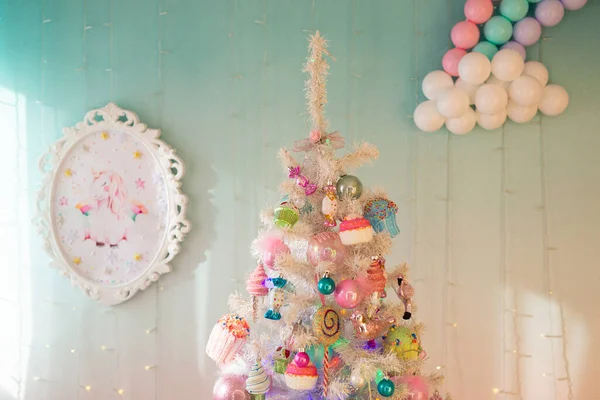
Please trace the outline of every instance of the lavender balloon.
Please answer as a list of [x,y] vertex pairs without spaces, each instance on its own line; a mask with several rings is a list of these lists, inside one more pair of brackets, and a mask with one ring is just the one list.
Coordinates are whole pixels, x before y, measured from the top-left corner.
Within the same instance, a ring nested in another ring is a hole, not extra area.
[[587,0],[561,0],[564,7],[568,10],[578,10],[584,6],[587,2]]
[[526,56],[526,51],[524,47],[521,44],[514,41],[511,41],[507,43],[500,49],[511,49],[517,51],[525,60]]
[[551,27],[557,25],[562,19],[564,15],[564,7],[562,3],[558,0],[544,0],[538,4],[535,11],[535,16],[541,25],[545,27]]
[[530,46],[536,43],[539,39],[541,35],[541,26],[539,22],[535,19],[530,17],[526,17],[514,25],[513,34],[513,39],[517,42],[524,46]]

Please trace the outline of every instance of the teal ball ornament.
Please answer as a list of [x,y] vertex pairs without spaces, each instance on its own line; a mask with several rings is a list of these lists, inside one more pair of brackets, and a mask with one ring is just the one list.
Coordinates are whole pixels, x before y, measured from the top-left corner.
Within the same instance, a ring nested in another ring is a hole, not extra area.
[[363,185],[361,181],[355,176],[351,175],[344,175],[339,178],[336,184],[336,188],[337,194],[339,199],[349,198],[358,199],[362,194],[363,189]]
[[393,382],[391,380],[387,379],[382,379],[377,386],[378,393],[382,396],[385,397],[389,397],[393,395],[395,390],[395,386]]
[[325,273],[323,277],[318,282],[318,289],[320,293],[324,295],[328,295],[332,294],[335,290],[335,282],[329,275],[329,273]]

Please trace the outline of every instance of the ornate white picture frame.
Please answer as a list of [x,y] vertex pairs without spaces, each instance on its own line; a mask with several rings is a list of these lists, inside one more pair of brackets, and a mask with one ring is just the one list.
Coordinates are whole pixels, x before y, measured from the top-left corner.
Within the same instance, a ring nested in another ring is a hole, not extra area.
[[115,305],[127,300],[171,270],[169,263],[180,250],[180,243],[191,227],[186,218],[187,197],[181,192],[181,179],[185,171],[184,164],[172,148],[159,138],[160,132],[141,123],[137,115],[110,103],[106,107],[88,112],[75,127],[63,129],[64,135],[41,157],[39,166],[44,176],[37,200],[38,215],[35,222],[44,242],[44,248],[51,259],[51,266],[56,268],[91,298],[108,305]]

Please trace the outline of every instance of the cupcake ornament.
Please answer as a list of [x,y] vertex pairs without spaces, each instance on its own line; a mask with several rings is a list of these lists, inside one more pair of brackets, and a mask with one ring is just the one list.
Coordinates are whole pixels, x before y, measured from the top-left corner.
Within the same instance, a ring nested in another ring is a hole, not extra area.
[[364,217],[369,221],[375,232],[379,233],[387,230],[392,238],[399,234],[399,229],[396,220],[396,215],[398,211],[397,205],[393,202],[387,199],[381,198],[375,198],[370,200],[365,204],[364,211]]
[[340,230],[339,234],[342,244],[347,245],[352,245],[370,242],[373,238],[374,233],[370,222],[365,218],[354,215],[351,215],[344,218],[344,220],[340,225]]
[[265,286],[265,282],[268,278],[262,263],[259,263],[255,269],[251,274],[246,282],[246,287],[247,291],[251,296],[253,315],[253,321],[255,321],[258,307],[258,298],[262,297],[267,296],[269,291],[267,287]]
[[246,390],[251,396],[252,400],[266,400],[266,394],[270,388],[271,382],[270,378],[263,368],[262,363],[260,358],[258,358],[249,373],[246,382]]
[[206,346],[206,352],[209,357],[219,364],[226,364],[232,361],[244,345],[250,332],[249,325],[245,319],[234,314],[227,314],[218,320],[217,324],[214,326]]
[[317,368],[315,366],[311,361],[307,353],[302,351],[297,354],[292,362],[287,366],[285,374],[285,380],[286,384],[290,389],[295,390],[304,391],[313,390],[316,386],[318,378]]
[[300,213],[299,209],[294,205],[290,202],[282,202],[274,211],[274,221],[275,225],[282,229],[290,229],[298,222]]

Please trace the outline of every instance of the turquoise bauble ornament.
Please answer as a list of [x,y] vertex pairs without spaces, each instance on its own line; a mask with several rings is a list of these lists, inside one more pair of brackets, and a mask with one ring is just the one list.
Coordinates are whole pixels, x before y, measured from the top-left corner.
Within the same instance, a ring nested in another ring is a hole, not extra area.
[[379,394],[384,397],[388,397],[392,396],[395,390],[395,386],[393,382],[388,379],[384,379],[379,382],[379,383],[377,387],[378,391]]
[[330,277],[328,272],[326,272],[323,277],[319,280],[318,285],[318,289],[320,293],[325,295],[329,295],[333,293],[335,289],[335,284],[334,280]]

